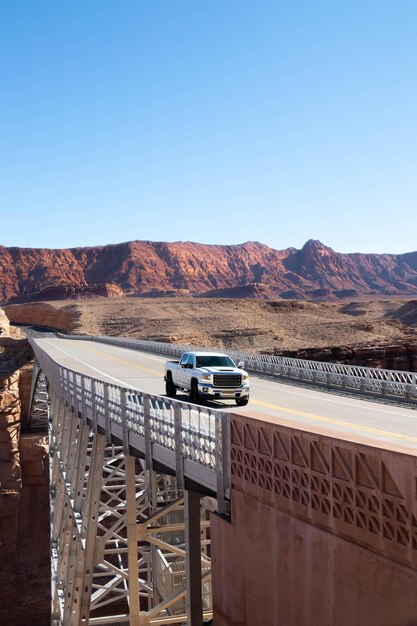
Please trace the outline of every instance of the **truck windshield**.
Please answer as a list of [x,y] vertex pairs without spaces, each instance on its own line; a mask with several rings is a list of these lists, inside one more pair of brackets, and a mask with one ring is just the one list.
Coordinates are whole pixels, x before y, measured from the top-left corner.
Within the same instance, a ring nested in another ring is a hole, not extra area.
[[196,356],[196,368],[205,367],[236,367],[234,363],[231,358],[225,355],[224,356],[214,355],[208,355],[204,356]]

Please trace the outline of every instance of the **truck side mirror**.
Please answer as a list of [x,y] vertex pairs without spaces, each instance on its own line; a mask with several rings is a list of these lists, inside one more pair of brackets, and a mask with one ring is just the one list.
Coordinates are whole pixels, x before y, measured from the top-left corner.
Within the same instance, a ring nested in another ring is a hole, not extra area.
[[239,361],[237,365],[237,368],[242,369],[244,369],[245,364],[244,361]]

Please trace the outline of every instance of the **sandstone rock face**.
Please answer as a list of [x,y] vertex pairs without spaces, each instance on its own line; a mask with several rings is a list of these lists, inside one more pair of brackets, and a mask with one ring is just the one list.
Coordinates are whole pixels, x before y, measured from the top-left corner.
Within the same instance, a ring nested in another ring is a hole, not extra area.
[[17,339],[10,337],[0,336],[0,377],[5,376],[9,373],[15,371],[33,358],[33,353],[31,348],[26,339]]
[[19,324],[25,324],[34,325],[66,331],[72,330],[76,324],[78,316],[77,312],[72,306],[64,307],[57,309],[50,305],[45,303],[32,303],[34,304],[11,305],[6,307],[7,316],[11,322]]
[[[15,340],[6,336],[0,336],[0,607],[1,623],[17,626],[26,626],[30,623],[45,626],[50,622],[50,599],[49,513],[48,472],[48,444],[43,435],[21,435],[21,408],[18,367],[26,362],[31,352],[26,340]],[[0,320],[5,315],[0,309]],[[7,328],[8,323],[2,327]]]
[[[317,241],[309,240],[301,250],[293,248],[279,251],[257,242],[249,242],[241,245],[221,246],[190,243],[164,243],[137,241],[101,247],[78,248],[59,250],[9,248],[0,247],[0,303],[11,302],[15,297],[22,301],[40,297],[39,292],[45,289],[73,290],[91,289],[93,285],[115,285],[126,294],[137,295],[203,294],[220,290],[222,296],[241,297],[241,288],[254,292],[253,297],[278,297],[294,299],[322,299],[354,298],[359,296],[394,295],[414,296],[417,292],[417,251],[403,255],[339,254]],[[253,290],[253,284],[263,285]]]
[[39,626],[47,626],[50,622],[50,575],[49,522],[48,448],[46,437],[38,435],[22,435],[19,446],[22,483],[21,489],[4,491],[0,488],[0,553],[1,557],[0,580],[0,602],[2,623],[12,626],[25,626],[32,624]]
[[16,571],[16,560],[18,545],[18,530],[21,488],[21,475],[19,450],[20,424],[20,405],[18,393],[18,373],[8,377],[3,377],[0,381],[0,560],[1,564],[0,573],[0,603],[3,617],[3,607],[9,607],[10,597],[15,597]]

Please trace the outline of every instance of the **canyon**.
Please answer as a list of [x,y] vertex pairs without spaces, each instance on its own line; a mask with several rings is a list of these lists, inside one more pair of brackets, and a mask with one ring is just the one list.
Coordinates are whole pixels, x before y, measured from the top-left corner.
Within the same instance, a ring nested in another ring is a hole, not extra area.
[[223,297],[330,301],[385,297],[415,297],[417,293],[417,252],[402,254],[340,254],[316,240],[310,240],[300,249],[275,250],[259,242],[249,242],[239,245],[208,245],[190,242],[169,243],[144,241],[134,241],[112,245],[65,249],[37,249],[0,246],[0,304],[37,300],[104,295],[110,297],[123,295],[148,297],[186,295],[214,298]]

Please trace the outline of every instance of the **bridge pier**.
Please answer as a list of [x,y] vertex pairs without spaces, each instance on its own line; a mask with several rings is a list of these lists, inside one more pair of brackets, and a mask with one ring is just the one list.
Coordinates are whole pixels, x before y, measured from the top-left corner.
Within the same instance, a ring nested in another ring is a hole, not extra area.
[[200,523],[201,495],[195,491],[185,490],[184,496],[185,502],[185,529],[186,563],[187,599],[186,603],[188,623],[193,626],[202,626],[203,622],[203,617],[202,596],[201,591],[202,587],[201,568],[201,530]]

